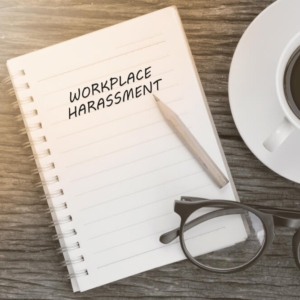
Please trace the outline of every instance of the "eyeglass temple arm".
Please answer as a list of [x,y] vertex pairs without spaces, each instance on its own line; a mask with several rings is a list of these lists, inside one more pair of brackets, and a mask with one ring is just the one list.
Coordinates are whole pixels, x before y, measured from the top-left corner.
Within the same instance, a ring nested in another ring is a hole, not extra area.
[[275,208],[263,206],[255,205],[248,205],[262,212],[270,214],[274,217],[273,218],[275,226],[285,227],[294,228],[299,228],[300,226],[300,213],[296,211]]
[[[262,212],[267,213],[273,215],[274,225],[276,226],[294,228],[300,228],[300,212],[284,209],[269,207],[268,206],[254,205],[248,204],[248,206],[252,207]],[[197,202],[207,200],[207,199],[195,197],[183,196],[181,198],[182,201],[191,202]],[[214,205],[210,205],[211,208]]]
[[[230,208],[226,209],[222,209],[211,212],[201,216],[185,224],[184,229],[183,227],[184,232],[185,232],[190,229],[201,223],[216,217],[243,213],[244,211],[243,209],[235,208]],[[177,228],[164,234],[160,236],[160,242],[164,244],[168,244],[174,240],[179,236],[179,228]]]

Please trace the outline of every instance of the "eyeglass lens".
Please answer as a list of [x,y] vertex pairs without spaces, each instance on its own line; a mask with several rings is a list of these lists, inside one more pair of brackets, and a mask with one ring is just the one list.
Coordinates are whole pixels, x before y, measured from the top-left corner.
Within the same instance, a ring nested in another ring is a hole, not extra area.
[[250,262],[263,248],[266,236],[263,224],[258,216],[251,212],[241,208],[236,208],[220,209],[205,207],[196,211],[189,217],[184,226],[183,231],[183,241],[189,254],[193,257],[196,262],[211,269],[226,270],[242,266]]

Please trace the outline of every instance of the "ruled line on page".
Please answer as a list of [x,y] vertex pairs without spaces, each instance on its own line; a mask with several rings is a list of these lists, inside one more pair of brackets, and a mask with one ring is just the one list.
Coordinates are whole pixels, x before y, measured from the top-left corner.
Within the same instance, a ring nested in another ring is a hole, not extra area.
[[[133,129],[125,132],[121,133],[102,139],[86,144],[70,149],[62,152],[59,153],[62,154],[63,154],[89,146],[107,140],[129,133],[142,129],[153,126],[153,125],[161,123],[165,123],[165,120],[161,120],[163,121],[157,121],[150,124]],[[74,164],[70,165],[67,165],[66,168],[79,164],[83,163],[81,162],[79,163]],[[178,115],[181,116],[188,114],[189,113],[184,113],[182,114]]]
[[204,172],[204,170],[200,171],[200,172],[198,171],[196,172],[179,178],[173,179],[157,185],[151,186],[151,187],[139,190],[138,191],[123,195],[119,197],[114,198],[100,203],[93,205],[91,205],[87,207],[80,210],[81,211],[89,209],[102,205],[106,203],[115,201],[122,198],[127,197],[132,195],[137,194],[144,191],[149,190],[156,187],[162,186],[169,183],[179,180],[196,175],[196,174],[200,174]]
[[171,88],[179,85],[178,83],[171,85],[160,89],[158,92]]
[[[180,196],[186,193],[190,193],[201,189],[211,185],[210,183],[203,185],[191,190],[184,191],[180,193],[177,193],[168,197],[151,202],[129,209],[113,215],[93,221],[83,224],[85,225],[89,225],[97,222],[100,221],[106,220],[116,216],[124,214],[128,212],[131,212],[138,209],[161,202],[163,202],[170,199],[171,198],[182,197]],[[87,210],[89,208],[84,208],[86,209],[82,209],[81,211]]]
[[[111,123],[116,122],[120,120],[125,119],[134,115],[136,115],[141,114],[150,110],[158,110],[158,107],[156,106],[151,108],[150,108],[139,111],[125,116],[120,118],[119,116],[117,119],[116,119],[95,125],[81,130],[78,130],[76,131],[65,135],[59,136],[55,139],[61,139],[72,135],[92,129]],[[179,97],[181,98],[173,100],[171,101],[165,103],[168,104],[169,104],[183,100],[185,98]]]
[[[175,136],[177,134],[173,133],[168,133],[168,134],[158,137],[160,138],[155,138],[148,140],[144,142],[142,142],[126,147],[110,152],[106,154],[105,154],[92,158],[95,159],[107,156],[120,152],[124,150],[127,150],[134,147],[149,143],[150,142],[161,139],[165,137],[173,135]],[[77,179],[73,180],[71,182],[77,181]],[[87,162],[86,160],[85,162]]]
[[124,69],[112,72],[105,75],[101,75],[100,77],[95,77],[85,81],[63,88],[59,90],[42,95],[41,98],[42,98],[51,94],[63,91],[64,90],[84,84],[95,80],[100,80],[98,79],[104,78],[108,76],[114,75],[117,73],[123,72],[149,63],[158,61],[159,60],[169,57],[170,57],[170,55],[166,55],[155,59],[149,60],[138,64]]
[[[178,240],[177,242],[176,240],[168,244],[158,247],[154,249],[138,253],[138,254],[128,257],[127,257],[124,259],[119,260],[105,265],[99,266],[98,265],[97,269],[100,269],[120,262],[123,261],[139,256],[143,254],[149,253],[157,250],[163,248],[174,245],[174,244],[178,244],[180,241]],[[207,234],[221,230],[227,228],[225,227],[221,227],[216,229],[215,229],[205,233],[201,234],[198,235],[190,238],[185,238],[185,240],[191,240]],[[93,254],[95,255],[98,253],[96,252]]]
[[[137,143],[133,145],[126,147],[110,152],[100,155],[87,159],[83,161],[74,163],[69,165],[66,165],[66,168],[70,168],[78,165],[86,163],[99,158],[102,157],[107,156],[114,153],[118,152],[146,143],[150,141],[155,141],[153,140],[159,139],[166,136],[173,134],[172,132],[171,134],[167,134],[162,136],[145,141],[146,142]],[[143,127],[139,127],[138,129],[133,129],[133,130],[110,137],[101,140],[97,140],[99,141],[91,143],[93,144],[107,140],[119,136],[123,136],[121,135],[125,134],[142,129],[147,127],[151,127],[153,125],[160,123],[164,122],[163,121],[159,121]],[[65,151],[67,152],[61,152],[61,154],[63,154],[70,151]],[[77,147],[76,149],[72,149],[72,151],[75,150],[77,150]],[[190,129],[191,129],[191,127],[187,127]]]
[[162,232],[167,232],[173,229],[173,226],[171,229],[171,227],[164,230],[161,230],[157,232],[150,234],[146,236],[141,237],[133,240],[128,241],[124,243],[111,247],[101,250],[98,251],[92,254],[96,255],[94,254],[99,254],[99,253],[107,251],[107,250],[111,250],[118,247],[135,242],[146,238],[160,234],[164,233]]
[[[148,140],[144,142],[139,143],[123,148],[119,149],[115,151],[110,152],[106,154],[105,154],[95,157],[92,159],[91,160],[107,156],[120,152],[124,150],[127,150],[134,147],[149,143],[150,142],[161,139],[168,136],[172,136],[172,135],[176,136],[176,133],[168,133],[168,134],[158,137],[160,138],[155,138]],[[75,179],[69,182],[75,182],[79,180],[83,179],[87,177],[89,177],[89,175],[84,177],[76,179]],[[191,128],[193,127],[188,127]],[[86,160],[85,162],[87,162]]]
[[51,79],[49,78],[54,78],[68,73],[89,67],[96,64],[105,62],[106,61],[120,57],[125,55],[139,51],[150,47],[156,46],[158,45],[167,42],[164,40],[136,49],[120,54],[113,56],[107,58],[90,64],[80,67],[64,72],[48,77],[38,80],[38,82],[42,82],[43,81]]
[[[108,156],[108,155],[117,153],[122,151],[125,150],[136,147],[137,146],[148,143],[149,142],[163,138],[167,136],[176,135],[175,133],[168,133],[168,134],[158,137],[160,138],[155,138],[148,140],[144,142],[139,143],[126,147],[110,152],[106,154],[105,154],[95,157],[92,159],[91,160],[102,157]],[[74,181],[70,181],[73,182],[77,180],[72,180]],[[85,162],[87,162],[86,160]]]
[[93,237],[88,240],[94,239],[108,235],[122,230],[137,226],[138,225],[145,223],[170,215],[174,214],[174,211],[173,211],[157,216],[150,218],[142,220],[144,221],[137,222],[133,224],[126,226],[124,226],[115,230],[110,231]]
[[[86,144],[73,148],[63,152],[60,153],[63,154],[70,152],[74,150],[77,150],[85,147],[88,146],[114,138],[129,133],[142,129],[149,127],[156,124],[166,122],[164,121],[158,121],[150,124],[133,129],[129,131],[117,134],[118,135],[111,136],[107,138],[102,139]],[[81,164],[82,162],[74,164],[70,165],[67,165],[66,168],[77,165],[77,164]]]
[[141,114],[150,110],[159,109],[156,107],[152,107],[154,108],[149,108],[141,111],[130,114],[120,118],[115,119],[102,123],[89,127],[84,129],[78,130],[74,132],[61,136],[60,136],[55,139],[61,139],[66,137],[71,136],[78,133],[90,130],[90,129],[94,129],[110,123],[117,122],[120,120],[122,120],[135,115]]
[[195,161],[195,158],[190,158],[185,160],[184,160],[177,163],[173,164],[160,168],[156,169],[152,171],[143,173],[135,176],[126,178],[127,179],[122,180],[109,184],[87,191],[86,192],[75,195],[74,196],[74,197],[78,197],[84,195],[100,190],[109,186],[115,185],[120,183],[123,182],[128,181],[135,178],[153,173],[154,173],[161,170],[168,168],[184,163],[188,161]]
[[[75,180],[69,181],[71,182],[75,182],[79,180],[85,179],[93,176],[98,175],[102,173],[128,165],[141,161],[142,161],[149,158],[154,157],[161,154],[166,153],[170,151],[176,150],[180,148],[184,148],[184,146],[180,145],[181,146],[174,147],[170,149],[166,150],[153,154],[149,156],[144,157],[137,160],[136,160],[126,163],[110,168],[85,176],[78,178]],[[93,160],[92,158],[91,160]]]
[[159,33],[159,34],[154,35],[150,37],[145,38],[138,40],[135,41],[130,43],[126,44],[116,47],[116,49],[122,48],[128,46],[132,45],[136,43],[137,43],[150,39],[163,35],[163,33]]
[[[152,80],[152,78],[158,77],[158,76],[170,73],[174,71],[175,70],[171,69],[166,71],[165,71],[158,74],[152,75],[151,74],[151,80],[150,79],[150,78],[146,79],[144,78],[138,82],[141,83],[141,84],[144,82],[151,81]],[[49,110],[46,111],[49,111],[61,108],[62,107],[70,106],[70,103],[68,102],[63,104],[47,109]],[[127,84],[125,88],[123,88],[124,90],[130,88],[130,86],[138,84],[137,83],[137,82],[133,82],[129,84]],[[100,96],[108,94],[112,91],[113,91],[113,89],[109,91],[104,92],[106,93],[101,93],[101,95]],[[85,103],[84,101],[88,101],[89,98],[95,96],[93,95],[87,98],[83,99],[85,100],[81,102],[79,103]],[[79,85],[78,83],[76,86]],[[98,94],[97,96],[99,96]]]

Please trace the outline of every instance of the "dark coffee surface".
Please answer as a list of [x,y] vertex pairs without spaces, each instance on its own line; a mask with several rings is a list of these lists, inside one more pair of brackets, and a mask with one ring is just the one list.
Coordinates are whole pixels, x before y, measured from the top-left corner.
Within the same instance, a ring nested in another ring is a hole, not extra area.
[[300,55],[295,62],[291,73],[290,81],[291,95],[292,93],[293,100],[298,109],[300,110]]
[[294,52],[290,58],[288,63],[287,64],[284,76],[284,84],[285,96],[288,103],[291,109],[298,118],[300,119],[300,47],[298,47]]

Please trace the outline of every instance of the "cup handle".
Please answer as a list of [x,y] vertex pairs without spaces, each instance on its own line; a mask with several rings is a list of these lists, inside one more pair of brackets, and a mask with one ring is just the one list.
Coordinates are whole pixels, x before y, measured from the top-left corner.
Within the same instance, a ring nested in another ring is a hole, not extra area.
[[285,117],[284,119],[280,126],[267,138],[263,144],[265,148],[271,152],[272,152],[278,148],[286,139],[293,131],[295,128]]

